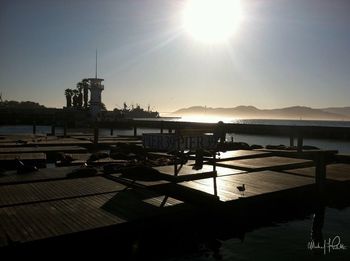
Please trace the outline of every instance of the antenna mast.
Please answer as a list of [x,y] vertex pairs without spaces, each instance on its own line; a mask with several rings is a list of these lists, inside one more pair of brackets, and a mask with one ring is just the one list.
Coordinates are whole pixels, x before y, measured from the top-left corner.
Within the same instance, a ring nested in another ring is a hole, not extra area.
[[96,49],[96,60],[95,73],[95,77],[97,80],[97,47]]

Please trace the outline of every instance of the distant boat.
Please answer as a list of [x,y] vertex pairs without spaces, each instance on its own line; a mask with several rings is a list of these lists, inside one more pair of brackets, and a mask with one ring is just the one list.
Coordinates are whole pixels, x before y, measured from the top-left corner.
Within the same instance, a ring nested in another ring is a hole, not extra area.
[[145,110],[138,105],[134,108],[133,106],[130,110],[124,102],[124,108],[122,109],[115,109],[112,111],[118,115],[118,117],[127,119],[142,118],[159,118],[159,112],[155,111],[151,111],[149,107],[147,108],[149,109]]

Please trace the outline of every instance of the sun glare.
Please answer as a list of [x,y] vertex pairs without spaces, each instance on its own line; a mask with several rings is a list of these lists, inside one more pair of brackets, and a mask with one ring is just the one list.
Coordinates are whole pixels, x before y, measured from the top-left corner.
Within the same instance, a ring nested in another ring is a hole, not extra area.
[[185,5],[182,20],[184,30],[189,33],[192,37],[201,42],[209,44],[214,44],[226,42],[232,36],[236,29],[241,15],[241,9],[240,0],[188,0]]
[[179,120],[179,121],[190,122],[197,122],[212,123],[216,123],[220,121],[222,121],[226,123],[229,123],[237,120],[232,117],[219,116],[211,115],[206,115],[200,114],[198,115],[188,115],[182,116]]

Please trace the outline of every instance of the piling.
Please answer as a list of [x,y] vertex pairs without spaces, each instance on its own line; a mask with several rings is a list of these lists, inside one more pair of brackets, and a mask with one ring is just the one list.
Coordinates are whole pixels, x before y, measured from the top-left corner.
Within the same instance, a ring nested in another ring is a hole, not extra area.
[[290,135],[290,147],[294,147],[294,135]]
[[34,120],[33,125],[33,134],[36,134],[36,122]]
[[55,125],[52,125],[51,128],[51,135],[54,136],[55,136]]
[[161,121],[160,126],[160,132],[162,135],[164,130],[163,126],[163,124],[164,126],[163,121]]
[[63,136],[66,137],[67,137],[67,124],[65,121],[64,126],[63,132],[64,130]]
[[300,134],[298,134],[297,149],[298,152],[302,152],[303,142],[303,136]]
[[94,142],[93,140],[95,146],[96,145],[98,144],[99,133],[99,130],[97,126],[95,126],[94,129]]
[[315,167],[316,165],[315,174],[315,180],[318,190],[319,194],[321,195],[324,193],[326,176],[326,157],[325,153],[320,152],[316,154],[315,159]]
[[138,136],[137,135],[137,127],[138,126],[134,125],[134,137]]

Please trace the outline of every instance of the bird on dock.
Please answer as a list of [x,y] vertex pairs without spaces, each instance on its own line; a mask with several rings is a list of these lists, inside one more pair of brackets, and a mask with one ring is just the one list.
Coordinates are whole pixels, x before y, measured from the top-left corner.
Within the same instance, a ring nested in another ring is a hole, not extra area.
[[245,184],[241,185],[243,186],[237,186],[237,189],[241,192],[242,196],[244,196],[245,188]]

